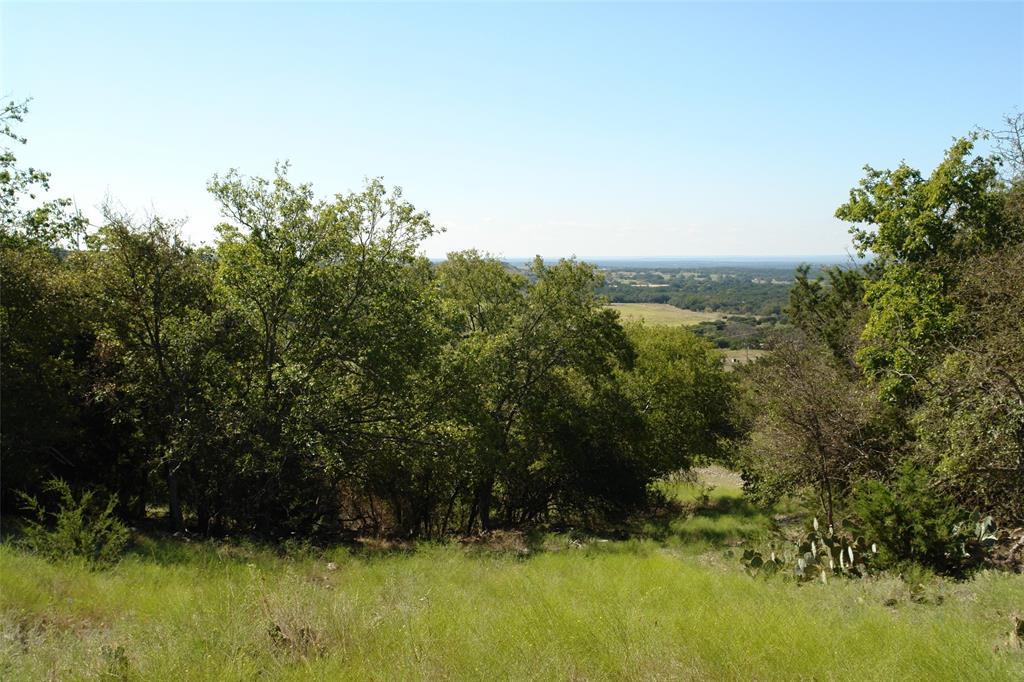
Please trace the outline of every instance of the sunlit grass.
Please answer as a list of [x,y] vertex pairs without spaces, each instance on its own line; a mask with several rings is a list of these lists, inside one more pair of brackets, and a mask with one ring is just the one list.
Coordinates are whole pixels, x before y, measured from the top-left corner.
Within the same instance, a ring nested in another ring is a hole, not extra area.
[[261,546],[146,540],[116,568],[96,573],[75,565],[54,565],[6,546],[0,547],[0,679],[77,679],[125,676],[129,679],[347,679],[356,680],[457,679],[728,679],[1012,680],[1024,678],[1024,654],[994,649],[1007,639],[1013,609],[1024,607],[1024,577],[985,572],[967,583],[936,583],[929,604],[914,603],[906,585],[894,578],[812,584],[749,578],[726,552],[729,545],[751,541],[770,531],[772,519],[726,486],[709,491],[677,481],[664,490],[690,506],[656,538],[615,541],[549,536],[532,553],[425,544],[410,552],[367,552],[341,547],[313,555],[286,558]]
[[619,312],[624,321],[634,321],[641,320],[650,325],[663,326],[684,326],[695,325],[703,322],[721,319],[723,315],[719,313],[685,309],[681,309],[668,304],[650,303],[614,303],[607,306]]

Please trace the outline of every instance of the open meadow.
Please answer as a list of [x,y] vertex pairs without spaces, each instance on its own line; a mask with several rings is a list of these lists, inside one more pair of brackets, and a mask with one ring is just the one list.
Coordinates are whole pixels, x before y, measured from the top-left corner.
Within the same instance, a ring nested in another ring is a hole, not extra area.
[[683,309],[668,304],[650,303],[613,303],[608,306],[619,312],[622,319],[627,322],[641,320],[651,325],[682,326],[696,325],[702,322],[721,319],[722,315],[718,313]]
[[[643,321],[646,325],[659,326],[694,326],[704,322],[712,322],[723,319],[725,316],[719,313],[683,309],[667,304],[643,303],[613,303],[608,306],[617,310],[624,322]],[[766,350],[750,348],[717,350],[725,359],[727,370],[737,364],[744,364],[769,354]]]
[[776,526],[771,512],[751,506],[725,478],[713,489],[686,483],[664,484],[664,490],[679,502],[674,513],[648,520],[630,541],[566,533],[537,536],[493,535],[490,543],[393,545],[377,544],[285,553],[258,546],[140,537],[132,554],[115,567],[100,571],[49,562],[4,545],[0,548],[0,677],[11,680],[74,679],[214,680],[269,679],[408,680],[412,679],[733,680],[857,679],[866,680],[1015,680],[1024,677],[1024,653],[1007,646],[1013,611],[1024,605],[1024,577],[984,571],[968,582],[928,581],[923,595],[895,576],[800,585],[780,577],[752,579],[741,570],[735,552],[768,537]]

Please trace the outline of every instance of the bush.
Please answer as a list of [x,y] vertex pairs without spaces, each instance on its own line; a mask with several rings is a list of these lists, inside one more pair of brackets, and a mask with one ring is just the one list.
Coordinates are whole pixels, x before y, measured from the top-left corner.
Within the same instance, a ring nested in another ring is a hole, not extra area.
[[895,479],[889,485],[874,481],[863,482],[855,488],[851,500],[851,509],[868,537],[877,538],[883,563],[893,566],[909,562],[930,568],[941,574],[961,575],[978,563],[979,557],[974,553],[965,552],[963,529],[970,515],[947,494],[934,488],[926,471],[908,463],[900,469]]
[[116,495],[108,496],[104,504],[94,491],[84,491],[77,499],[66,481],[54,478],[44,486],[44,490],[55,494],[58,500],[56,511],[49,511],[34,497],[22,494],[26,509],[34,518],[28,519],[19,545],[52,560],[85,559],[92,567],[99,567],[115,563],[123,553],[128,543],[130,534],[127,528],[113,513],[117,503]]

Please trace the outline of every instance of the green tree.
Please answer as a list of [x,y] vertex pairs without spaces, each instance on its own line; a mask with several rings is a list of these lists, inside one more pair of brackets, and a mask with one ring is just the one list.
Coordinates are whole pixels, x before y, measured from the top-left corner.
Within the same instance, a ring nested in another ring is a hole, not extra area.
[[91,250],[92,297],[96,309],[97,353],[106,381],[99,384],[94,394],[99,401],[114,401],[117,418],[136,424],[135,447],[143,452],[145,465],[166,483],[171,524],[178,530],[184,529],[181,478],[198,446],[188,437],[196,435],[197,412],[204,408],[201,382],[207,354],[214,344],[215,326],[212,293],[213,269],[208,254],[189,245],[180,235],[179,224],[154,216],[138,224],[131,216],[105,208],[105,224],[87,239]]
[[852,230],[857,247],[877,254],[879,275],[866,283],[867,318],[857,358],[869,378],[876,381],[883,397],[907,410],[916,425],[916,457],[928,466],[937,483],[954,492],[961,503],[995,512],[1004,520],[1019,521],[1022,511],[1019,504],[1005,501],[1020,499],[1024,490],[1024,423],[1022,415],[1024,372],[1019,352],[1022,337],[1020,287],[1024,216],[1021,206],[1020,118],[1009,118],[1010,130],[1001,136],[995,153],[988,156],[973,155],[978,135],[957,141],[928,179],[905,165],[892,172],[871,170],[836,215],[855,223]]
[[865,286],[870,279],[870,264],[867,273],[860,269],[834,267],[824,268],[821,275],[813,280],[809,275],[810,266],[804,265],[797,269],[795,280],[790,290],[787,312],[792,324],[827,347],[837,361],[846,365],[853,371],[858,372],[854,357],[858,348],[867,313],[864,301]]
[[272,180],[244,178],[234,171],[212,180],[210,187],[228,221],[220,226],[215,289],[217,300],[238,319],[244,341],[232,370],[236,375],[229,401],[236,408],[227,428],[235,442],[246,489],[262,491],[258,500],[245,500],[254,508],[237,512],[262,529],[309,529],[337,523],[337,483],[358,476],[371,452],[405,438],[401,408],[416,368],[430,349],[430,310],[424,299],[424,269],[414,253],[421,240],[435,231],[428,216],[402,200],[400,190],[388,193],[379,180],[370,181],[362,192],[317,200],[310,186],[292,184],[283,165]]
[[[612,311],[605,309],[595,293],[602,279],[592,266],[567,260],[548,267],[539,257],[531,265],[526,276],[514,273],[497,261],[470,252],[452,255],[438,269],[439,286],[454,336],[449,353],[454,382],[464,401],[459,407],[473,434],[467,531],[479,524],[485,531],[497,523],[514,524],[585,506],[585,499],[597,504],[615,501],[616,492],[607,486],[610,471],[623,471],[629,458],[629,406],[613,376],[615,370],[632,362],[632,348]],[[615,422],[622,427],[620,435],[608,426]]]
[[[14,150],[5,144],[0,154],[0,244],[6,248],[30,245],[53,248],[73,243],[84,234],[87,221],[77,210],[70,210],[73,202],[66,198],[43,200],[42,195],[49,191],[50,173],[36,168],[20,168]],[[16,144],[26,144],[26,139],[16,133],[14,126],[22,122],[28,111],[28,100],[18,103],[10,101],[0,111],[0,136]],[[26,206],[27,202],[35,205]]]
[[0,444],[0,466],[3,472],[3,503],[8,510],[15,499],[10,490],[38,491],[43,482],[57,471],[72,468],[81,439],[79,404],[83,378],[76,363],[88,341],[84,336],[82,299],[73,274],[64,263],[64,248],[73,244],[87,223],[67,199],[44,200],[43,195],[49,188],[49,174],[38,169],[19,167],[14,147],[27,141],[14,131],[29,109],[26,103],[8,102],[0,113],[0,138],[6,141],[0,153],[0,354],[2,437]]
[[889,471],[890,461],[901,449],[908,433],[898,409],[884,404],[866,382],[856,356],[867,315],[863,292],[878,275],[873,264],[861,269],[826,268],[813,280],[806,266],[798,268],[787,311],[793,327],[772,339],[772,356],[745,371],[749,436],[742,453],[744,473],[750,493],[772,502],[781,494],[811,492],[831,526],[853,482],[861,478],[883,476]]
[[958,334],[941,344],[942,359],[928,370],[921,406],[914,417],[919,437],[919,455],[923,463],[932,468],[943,485],[965,507],[987,511],[1008,525],[1024,521],[1024,313],[1024,244],[1015,244],[995,253],[973,259],[960,275],[960,282],[950,294],[958,311]]
[[638,325],[629,327],[629,334],[635,348],[636,358],[632,368],[621,374],[631,402],[643,420],[646,432],[643,454],[647,461],[648,475],[653,478],[670,472],[689,468],[697,457],[720,459],[727,453],[729,439],[737,435],[732,413],[733,386],[723,369],[721,358],[708,344],[686,329],[674,327],[649,327]]
[[836,211],[836,217],[853,223],[851,233],[860,254],[873,253],[879,261],[881,275],[866,285],[867,318],[858,359],[868,376],[878,381],[884,396],[893,399],[911,399],[933,359],[937,345],[957,332],[957,311],[950,296],[965,262],[976,256],[986,254],[1023,238],[1024,224],[1006,219],[1006,187],[999,177],[1000,157],[973,155],[977,135],[958,140],[928,178],[905,164],[892,171],[879,171],[867,166],[865,178],[850,194],[850,200]]
[[830,526],[834,524],[838,509],[854,481],[889,471],[889,460],[897,449],[901,432],[897,413],[879,401],[877,394],[843,362],[837,360],[828,346],[798,329],[775,340],[770,357],[753,365],[748,374],[753,425],[742,458],[745,479],[754,494],[763,499],[775,501],[781,494],[810,491],[818,502]]
[[[614,312],[595,294],[604,279],[594,266],[566,259],[548,267],[538,256],[531,265],[528,274],[532,282],[527,292],[525,309],[514,320],[508,333],[501,337],[493,363],[500,379],[490,410],[497,429],[497,450],[503,459],[504,473],[498,480],[507,512],[518,507],[527,519],[546,514],[551,503],[559,513],[583,509],[589,506],[610,508],[640,502],[646,481],[631,454],[635,423],[614,374],[617,369],[632,365],[633,349]],[[485,475],[478,499],[481,521],[485,522],[491,480]],[[610,427],[614,422],[621,433]],[[505,519],[515,521],[514,514]]]

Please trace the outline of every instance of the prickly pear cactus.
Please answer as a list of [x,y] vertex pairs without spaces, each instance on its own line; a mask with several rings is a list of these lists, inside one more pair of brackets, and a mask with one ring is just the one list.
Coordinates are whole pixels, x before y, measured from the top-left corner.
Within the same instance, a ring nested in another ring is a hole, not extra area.
[[832,526],[824,529],[815,517],[810,528],[803,538],[788,551],[777,551],[772,549],[767,557],[760,552],[748,549],[744,553],[741,560],[746,572],[753,576],[761,574],[775,574],[790,564],[793,577],[800,582],[819,581],[826,584],[832,576],[863,577],[869,574],[872,560],[878,552],[876,544],[867,544],[863,537],[851,538],[838,535]]
[[782,568],[782,563],[774,550],[770,552],[765,557],[759,552],[750,549],[746,549],[741,558],[741,562],[744,566],[744,570],[751,576],[762,575],[772,575]]
[[960,554],[959,561],[969,566],[980,564],[990,555],[996,545],[1000,543],[1001,535],[993,517],[977,515],[974,519],[957,524],[953,527],[954,535],[958,540],[957,546]]

